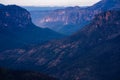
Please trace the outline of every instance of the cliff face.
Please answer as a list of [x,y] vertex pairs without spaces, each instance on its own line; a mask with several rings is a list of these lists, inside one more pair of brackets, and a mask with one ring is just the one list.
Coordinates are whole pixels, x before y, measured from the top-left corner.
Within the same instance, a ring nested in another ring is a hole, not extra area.
[[[95,11],[84,8],[75,7],[71,7],[69,8],[56,10],[54,11],[48,12],[48,14],[46,14],[47,12],[45,13],[44,17],[40,18],[38,17],[33,20],[36,24],[41,26],[43,27],[47,27],[58,32],[69,35],[72,34],[81,28],[83,28],[81,27],[89,23],[90,20],[94,18],[94,15],[99,13],[101,11]],[[33,14],[32,16],[34,16]]]
[[30,13],[26,10],[18,6],[14,5],[10,5],[6,6],[2,5],[1,7],[0,5],[0,45],[1,43],[0,48],[1,48],[0,50],[13,48],[20,47],[27,45],[36,44],[41,43],[41,42],[53,39],[57,39],[61,37],[62,37],[62,35],[55,32],[49,29],[45,28],[46,29],[40,28],[38,27],[33,24],[31,20]]
[[7,28],[8,29],[12,29],[21,27],[26,28],[24,27],[29,27],[29,25],[32,25],[30,14],[28,11],[15,5],[11,5],[13,6],[7,6],[1,7],[0,12],[1,12],[0,15],[0,26],[2,29]]
[[120,78],[118,74],[120,73],[120,68],[119,70],[120,62],[120,45],[120,41],[119,43],[120,37],[120,11],[109,11],[96,15],[92,22],[76,33],[68,38],[61,40],[52,41],[27,49],[19,49],[9,50],[2,52],[1,51],[0,58],[1,62],[1,66],[3,61],[5,64],[4,66],[8,65],[11,67],[21,68],[23,67],[24,69],[29,66],[30,69],[34,69],[42,71],[55,76],[63,80],[115,80],[119,80]]
[[[69,14],[70,20],[68,17],[65,19],[62,17],[58,17],[64,21],[60,23],[65,23],[63,22],[68,18],[69,22],[71,26],[76,26],[82,20],[78,20],[78,17],[80,18],[82,17],[85,22],[89,22],[87,25],[71,36],[65,39],[46,42],[39,45],[29,47],[19,48],[15,47],[15,45],[18,45],[18,40],[19,42],[19,46],[22,42],[24,46],[24,44],[37,43],[42,40],[47,40],[52,38],[48,36],[52,33],[49,29],[44,29],[36,27],[31,23],[31,18],[29,18],[25,16],[23,21],[25,22],[20,22],[23,20],[17,21],[16,22],[17,17],[20,19],[17,15],[17,13],[15,18],[11,17],[11,19],[10,20],[7,16],[11,15],[3,11],[1,14],[5,16],[6,17],[2,17],[3,21],[1,19],[1,25],[0,38],[1,49],[5,46],[9,46],[10,48],[12,44],[16,49],[6,50],[0,52],[0,66],[6,66],[11,68],[20,69],[28,69],[40,71],[54,76],[59,78],[63,80],[120,80],[120,75],[119,77],[120,71],[120,45],[120,13],[119,9],[105,11],[106,9],[102,10],[106,12],[100,13],[102,9],[101,7],[97,10],[93,10],[93,6],[92,8],[84,8],[87,9],[86,11],[84,12],[84,9],[77,7],[75,7],[75,12],[73,8],[66,8],[66,11],[61,13],[60,14],[61,10],[56,10],[57,14],[65,16],[67,11],[67,17]],[[78,11],[83,11],[82,16],[80,17],[80,12]],[[87,10],[89,14],[91,14],[91,15],[85,14],[85,15],[83,13],[88,13],[87,12]],[[89,19],[93,18],[93,19],[90,23]],[[21,24],[25,26],[18,26],[18,24]],[[24,13],[20,15],[21,17],[25,14]],[[94,17],[92,16],[96,14],[99,14]],[[12,26],[13,23],[16,26],[10,27]],[[51,14],[52,17],[56,16],[52,14]],[[56,23],[54,22],[55,25],[59,25]],[[2,23],[7,23],[7,26],[6,24],[2,24]],[[8,24],[11,25],[11,26],[8,26]],[[96,8],[94,9],[97,9],[99,6]],[[85,16],[88,15],[90,17]],[[17,11],[19,10],[14,9]],[[76,13],[71,12],[73,11]],[[46,20],[49,21],[50,19]],[[6,20],[3,19],[5,18]],[[76,21],[75,23],[73,22]],[[49,25],[51,24],[50,22]]]
[[[56,10],[49,12],[48,13],[49,14],[46,14],[47,12],[46,11],[44,16],[45,17],[39,18],[40,17],[34,18],[33,22],[34,21],[37,25],[39,25],[43,27],[47,27],[61,33],[68,34],[70,34],[68,35],[72,34],[83,27],[84,26],[88,24],[89,24],[89,22],[93,19],[95,15],[103,11],[109,10],[118,9],[120,8],[119,3],[120,5],[120,1],[118,0],[103,0],[94,5],[90,7],[85,8],[75,7],[71,7],[63,9]],[[33,15],[32,15],[33,17],[35,16]]]

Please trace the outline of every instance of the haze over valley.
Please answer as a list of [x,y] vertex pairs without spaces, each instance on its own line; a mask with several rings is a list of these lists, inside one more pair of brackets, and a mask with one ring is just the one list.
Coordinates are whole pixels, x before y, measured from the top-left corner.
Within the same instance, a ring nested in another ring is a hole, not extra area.
[[[91,4],[87,5],[88,1],[82,3],[82,4],[72,0],[68,3],[73,3],[69,7],[67,1],[61,6],[56,6],[59,1],[54,1],[48,4],[47,3],[48,0],[44,1],[40,1],[42,7],[35,2],[31,0],[27,3],[25,0],[15,2],[15,0],[8,1],[4,0],[5,1],[0,1],[0,57],[0,80],[120,80],[120,22],[120,0],[102,0],[100,1],[96,0],[89,2]],[[21,5],[21,3],[23,1],[24,5]],[[15,3],[15,5],[9,5]],[[32,6],[36,4],[38,6]],[[66,4],[68,6],[62,6]],[[77,0],[80,1],[82,0]]]

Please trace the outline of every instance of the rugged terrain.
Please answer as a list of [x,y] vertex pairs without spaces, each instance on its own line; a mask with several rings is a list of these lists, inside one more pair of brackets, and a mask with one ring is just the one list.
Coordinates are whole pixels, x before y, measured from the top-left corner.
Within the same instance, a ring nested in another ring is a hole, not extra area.
[[34,25],[31,20],[31,16],[29,12],[23,8],[20,7],[15,5],[10,5],[6,6],[1,4],[0,9],[0,50],[10,49],[11,48],[22,47],[27,45],[31,45],[38,44],[42,42],[54,39],[57,39],[62,37],[64,36],[47,28],[44,28],[44,29]]
[[[70,35],[74,33],[80,29],[84,26],[90,23],[90,22],[94,17],[95,15],[100,13],[104,11],[118,9],[120,8],[119,3],[120,5],[120,1],[118,0],[101,0],[101,1],[92,6],[83,8],[77,6],[75,7],[70,7],[63,9],[59,9],[51,11],[32,11],[30,12],[32,16],[33,20],[34,23],[42,27],[47,27],[58,32],[65,34]],[[35,14],[37,15],[34,15]],[[41,15],[42,14],[44,15]]]
[[1,52],[0,57],[0,64],[1,66],[5,66],[9,65],[9,67],[23,69],[27,69],[38,70],[46,73],[59,78],[59,79],[66,80],[119,80],[120,68],[119,70],[120,64],[120,41],[120,16],[120,11],[114,10],[116,11],[109,11],[96,15],[92,22],[73,35],[68,38],[61,40],[57,40],[48,42],[29,48],[16,49],[12,50],[7,50],[3,52]]

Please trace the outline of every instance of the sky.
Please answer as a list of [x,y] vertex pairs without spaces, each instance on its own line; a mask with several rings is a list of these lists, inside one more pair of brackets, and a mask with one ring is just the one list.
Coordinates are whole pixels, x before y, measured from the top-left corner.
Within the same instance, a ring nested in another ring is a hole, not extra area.
[[22,6],[90,6],[98,2],[99,1],[101,0],[0,0],[0,3],[7,5],[10,4],[14,4]]

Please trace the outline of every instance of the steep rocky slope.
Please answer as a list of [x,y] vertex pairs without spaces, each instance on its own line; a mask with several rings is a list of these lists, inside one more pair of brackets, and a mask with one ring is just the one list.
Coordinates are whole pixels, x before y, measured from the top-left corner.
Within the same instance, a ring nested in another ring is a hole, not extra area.
[[[68,8],[55,10],[50,12],[51,11],[47,12],[42,12],[40,13],[45,13],[45,15],[41,17],[34,18],[33,22],[34,22],[38,25],[42,26],[43,27],[47,27],[61,33],[68,34],[68,35],[72,34],[80,29],[84,26],[88,24],[89,24],[89,22],[93,19],[95,15],[100,13],[101,12],[109,10],[118,9],[120,9],[120,1],[118,0],[101,0],[101,1],[92,6],[84,8],[76,7],[78,6],[74,7],[70,7]],[[37,16],[33,14],[34,13],[32,12],[31,11],[32,17]],[[36,12],[39,13],[41,12]],[[42,14],[37,14],[40,15]]]
[[30,69],[42,71],[55,76],[63,80],[119,80],[120,78],[119,76],[120,72],[120,46],[120,41],[119,43],[120,37],[120,11],[108,11],[97,15],[96,16],[92,22],[73,35],[68,38],[61,40],[52,41],[35,46],[31,48],[21,49],[8,50],[0,53],[0,65],[3,66],[9,65],[9,67],[18,68]]
[[0,5],[0,50],[13,48],[20,47],[27,45],[36,44],[41,43],[41,42],[53,39],[57,39],[62,37],[63,35],[60,34],[51,30],[46,28],[44,29],[36,26],[32,23],[30,13],[26,10],[18,6],[14,5],[10,5],[6,6],[2,5],[1,7]]

